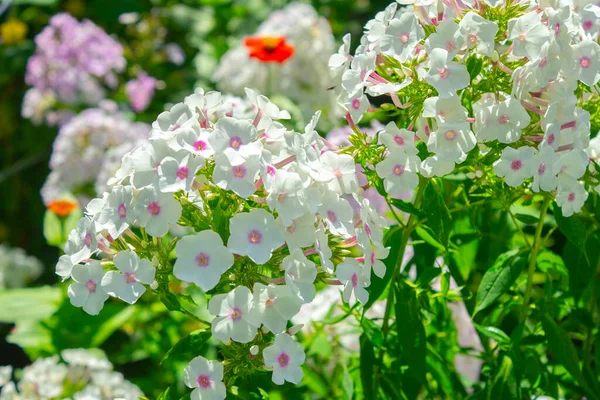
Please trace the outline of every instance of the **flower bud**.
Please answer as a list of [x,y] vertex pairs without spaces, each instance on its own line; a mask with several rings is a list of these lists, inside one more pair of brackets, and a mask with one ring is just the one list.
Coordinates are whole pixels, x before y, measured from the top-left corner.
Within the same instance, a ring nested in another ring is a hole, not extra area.
[[499,55],[497,51],[495,49],[494,51],[491,58],[492,60],[492,62],[498,62],[499,60]]
[[250,349],[250,353],[253,357],[254,356],[258,355],[260,348],[259,350],[259,346],[255,345],[253,345]]
[[288,334],[292,336],[299,332],[302,328],[303,328],[304,324],[298,324],[293,326],[288,329]]
[[155,279],[150,286],[150,287],[152,290],[156,290],[158,287],[158,283]]

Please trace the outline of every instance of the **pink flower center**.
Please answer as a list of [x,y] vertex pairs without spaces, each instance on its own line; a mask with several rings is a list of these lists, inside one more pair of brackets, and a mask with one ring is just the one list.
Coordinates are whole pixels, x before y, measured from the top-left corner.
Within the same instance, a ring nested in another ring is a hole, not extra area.
[[359,99],[357,98],[352,100],[351,105],[353,109],[358,110],[360,107],[361,103]]
[[527,38],[527,33],[525,32],[523,32],[519,34],[518,39],[521,41],[525,41]]
[[230,314],[230,318],[234,321],[236,322],[241,320],[242,318],[242,312],[240,308],[236,307],[235,307],[231,310]]
[[544,174],[546,170],[546,168],[545,164],[541,163],[538,169],[538,175],[540,175],[540,176]]
[[328,210],[327,213],[327,217],[332,223],[336,223],[338,219],[337,216],[337,215],[334,211],[330,210]]
[[125,272],[124,274],[125,282],[129,284],[131,284],[137,282],[137,280],[135,274],[136,273],[129,272]]
[[585,56],[581,57],[579,62],[581,67],[586,69],[589,68],[589,67],[591,63],[589,58]]
[[560,23],[556,23],[554,27],[554,32],[556,36],[558,36],[560,32],[561,26],[561,24]]
[[408,42],[409,38],[409,33],[405,32],[400,35],[400,41],[404,44],[406,44]]
[[118,215],[121,219],[126,217],[126,205],[123,203],[121,203],[118,207],[117,211]]
[[84,243],[85,247],[89,248],[91,247],[92,239],[92,234],[89,232],[87,232],[84,238]]
[[511,169],[515,170],[513,171],[518,171],[522,166],[522,161],[520,160],[513,160],[511,163]]
[[502,125],[507,124],[505,123],[509,122],[509,116],[507,114],[503,114],[498,117],[498,123]]
[[199,267],[206,267],[209,265],[210,259],[209,255],[208,254],[204,252],[200,252],[196,257],[195,259],[196,263]]
[[351,281],[352,285],[353,288],[357,288],[358,284],[358,277],[356,273],[353,273],[351,277]]
[[475,44],[477,43],[478,39],[476,34],[469,34],[468,37],[469,42],[474,45]]
[[375,263],[375,254],[373,251],[370,256],[370,261],[372,265]]
[[338,178],[341,178],[343,174],[342,173],[339,168],[334,168],[333,171],[334,175]]
[[281,368],[286,368],[289,364],[289,362],[290,358],[288,354],[284,352],[283,352],[278,356],[277,361],[278,363]]
[[447,67],[443,67],[438,70],[438,71],[440,78],[445,79],[446,79],[449,77],[450,73],[449,69]]
[[286,228],[286,231],[290,233],[294,233],[296,229],[296,223],[294,222],[292,222],[292,224]]
[[155,216],[159,215],[161,211],[161,207],[158,201],[153,201],[149,203],[147,207],[148,213],[153,216]]
[[178,180],[185,180],[188,176],[188,168],[184,166],[183,166],[179,168],[176,173],[176,176]]
[[585,20],[582,25],[584,30],[590,30],[593,26],[593,21],[591,20]]
[[262,233],[257,230],[253,230],[249,232],[248,237],[248,242],[251,244],[260,244],[262,240]]
[[233,176],[237,178],[244,178],[246,174],[246,169],[243,165],[239,165],[237,166],[233,166],[232,169]]
[[551,146],[554,143],[555,139],[555,135],[553,133],[548,136],[548,142]]
[[446,43],[445,47],[448,52],[451,52],[455,50],[457,46],[456,47],[456,43],[454,41],[448,40]]
[[277,196],[277,201],[281,203],[282,202],[284,202],[287,196],[288,195],[284,192],[279,192]]
[[90,279],[86,282],[85,286],[89,293],[95,293],[97,285],[96,282]]
[[576,198],[576,194],[574,192],[570,192],[568,196],[568,202],[573,202],[575,199]]
[[266,168],[267,174],[270,176],[275,176],[276,172],[276,168],[274,166],[268,165]]
[[195,142],[193,146],[196,152],[197,151],[204,151],[207,147],[207,143],[202,140],[199,140]]
[[543,56],[545,57],[541,57],[540,61],[538,65],[539,68],[544,68],[542,67],[546,66],[547,62],[547,57]]
[[392,171],[395,176],[400,176],[404,173],[405,167],[405,166],[401,164],[396,164],[398,165],[395,165]]
[[240,147],[242,143],[242,139],[236,136],[237,137],[232,137],[230,140],[230,147],[236,150],[238,150]]
[[402,136],[398,135],[395,135],[394,138],[395,143],[400,146],[403,146],[405,142]]
[[207,375],[200,375],[197,379],[197,383],[200,388],[205,389],[209,388],[211,385],[211,381],[209,376]]
[[266,307],[270,307],[275,301],[275,299],[269,297],[269,298],[266,299],[265,303]]
[[444,135],[447,140],[452,141],[457,137],[457,132],[453,130],[447,130]]

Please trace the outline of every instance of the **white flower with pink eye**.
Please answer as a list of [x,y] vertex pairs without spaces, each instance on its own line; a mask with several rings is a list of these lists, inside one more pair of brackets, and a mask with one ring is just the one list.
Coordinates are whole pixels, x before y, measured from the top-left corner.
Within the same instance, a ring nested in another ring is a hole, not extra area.
[[370,285],[370,276],[366,276],[364,266],[360,264],[353,258],[345,258],[343,263],[339,264],[336,269],[336,276],[344,285],[343,295],[344,301],[349,302],[353,292],[356,300],[364,304],[368,301],[368,292],[364,289]]
[[381,49],[384,53],[397,59],[402,63],[407,61],[415,55],[415,49],[417,45],[424,37],[424,31],[414,13],[406,12],[391,21],[385,30],[385,34],[381,37],[380,44]]
[[350,115],[352,121],[356,124],[361,120],[364,114],[370,106],[368,99],[361,90],[347,98],[347,99],[343,105]]
[[175,277],[185,282],[190,282],[194,283],[205,291],[208,291],[214,288],[220,280],[222,274],[228,270],[234,263],[234,259],[232,254],[223,244],[221,237],[216,233],[210,230],[204,230],[194,235],[182,237],[176,244],[176,251],[177,259],[173,269],[173,273]]
[[98,223],[108,230],[109,234],[114,238],[118,237],[128,228],[130,224],[134,222],[134,213],[132,209],[133,195],[133,187],[129,186],[114,186],[107,197],[106,202],[99,215],[98,219]]
[[163,159],[158,169],[159,183],[160,192],[170,193],[177,192],[181,190],[186,191],[190,191],[194,181],[196,173],[200,167],[204,166],[204,159],[201,157],[195,157],[189,154],[178,154],[174,157],[167,157]]
[[448,53],[445,49],[437,48],[432,50],[429,56],[429,70],[423,73],[424,79],[437,90],[441,99],[455,95],[457,90],[467,87],[470,81],[469,74],[464,65],[449,61]]
[[539,57],[541,46],[549,40],[550,34],[548,28],[541,21],[541,15],[534,11],[532,11],[522,16],[508,21],[508,39],[512,41],[513,50],[512,55],[519,57],[527,57],[533,61],[537,60]]
[[96,226],[95,221],[87,217],[79,219],[76,228],[69,233],[67,242],[65,243],[64,250],[65,254],[69,256],[72,264],[76,264],[88,258],[97,251]]
[[474,126],[476,130],[476,134],[479,141],[488,141],[497,140],[506,144],[515,142],[521,138],[521,130],[527,127],[530,122],[530,117],[518,100],[510,97],[506,100],[498,103],[493,103],[486,107],[482,107],[476,115],[476,122]]
[[378,176],[384,180],[384,188],[389,193],[396,193],[400,191],[407,191],[414,190],[418,185],[419,178],[416,173],[419,172],[419,168],[420,160],[418,156],[400,152],[392,153],[382,161],[376,165],[376,171]]
[[351,95],[358,93],[362,93],[363,89],[367,85],[370,74],[375,70],[375,54],[358,54],[352,59],[351,68],[345,71],[342,76],[342,87]]
[[146,229],[147,233],[154,237],[162,237],[167,233],[171,224],[176,224],[181,214],[182,208],[179,202],[175,200],[172,194],[159,192],[155,187],[146,187],[139,193],[134,210],[138,224]]
[[558,160],[553,166],[553,173],[558,176],[559,187],[563,190],[568,190],[579,182],[577,180],[583,176],[586,170],[589,161],[586,153],[580,149],[574,149],[561,155]]
[[353,218],[354,212],[348,201],[340,197],[337,193],[330,191],[326,191],[322,198],[322,202],[318,209],[318,212],[328,228],[334,235],[347,236],[354,234]]
[[386,272],[386,266],[381,260],[385,259],[389,256],[390,248],[386,248],[374,245],[368,238],[363,229],[359,228],[357,231],[357,240],[359,245],[363,252],[365,275],[370,275],[370,271],[373,270],[376,276],[383,278]]
[[297,248],[291,251],[290,255],[285,257],[280,265],[285,271],[285,280],[290,289],[305,303],[309,303],[314,299],[316,292],[314,284],[317,274],[316,265],[305,256],[301,249]]
[[258,134],[256,129],[248,120],[229,117],[224,117],[217,122],[213,132],[208,138],[210,143],[216,154],[222,153],[225,149],[229,148],[235,151],[241,151],[244,145],[248,145],[257,139]]
[[384,130],[380,132],[379,138],[391,153],[399,151],[409,154],[416,154],[417,150],[415,144],[415,133],[406,129],[399,129],[395,122],[391,122],[386,125]]
[[301,307],[302,303],[301,299],[292,292],[288,286],[284,285],[266,285],[256,282],[253,287],[254,307],[259,311],[262,324],[270,331],[276,334],[283,332],[286,328],[287,322],[298,313]]
[[443,98],[436,96],[427,98],[424,102],[424,108],[422,116],[426,118],[435,118],[439,124],[446,123],[463,123],[467,121],[467,110],[461,103],[459,96],[454,96]]
[[203,88],[196,88],[193,94],[185,97],[184,102],[193,112],[195,112],[200,122],[203,126],[207,126],[210,119],[224,107],[221,97],[221,93],[216,91],[210,91],[205,93]]
[[82,307],[85,312],[91,315],[98,315],[109,296],[101,287],[101,282],[104,275],[104,272],[99,261],[92,261],[91,263],[83,265],[79,264],[74,266],[72,270],[72,278],[76,283],[71,284],[68,289],[68,296],[72,305],[76,307]]
[[248,96],[248,100],[255,106],[258,111],[257,118],[254,118],[260,120],[264,114],[274,120],[285,119],[290,119],[291,117],[288,111],[284,110],[281,110],[264,95],[260,95],[252,89],[245,88],[246,95]]
[[436,154],[441,159],[457,162],[462,162],[466,158],[466,154],[476,146],[476,138],[470,128],[469,124],[465,122],[460,123],[447,123],[439,124],[437,130],[431,133],[427,143],[428,150]]
[[208,158],[216,154],[209,142],[209,136],[212,135],[213,131],[209,129],[203,129],[193,125],[190,129],[185,130],[177,136],[177,144],[183,149],[197,156]]
[[311,172],[311,177],[317,181],[327,183],[330,190],[339,194],[354,193],[358,187],[358,180],[356,174],[356,166],[353,157],[347,154],[338,154],[329,150],[321,155],[322,168]]
[[281,217],[278,217],[276,221],[283,233],[285,241],[290,249],[308,247],[314,245],[315,221],[316,219],[314,214],[310,212],[306,212],[303,216],[293,219],[289,225],[286,225]]
[[478,15],[478,14],[470,10],[459,23],[460,32],[456,34],[466,38],[467,47],[470,49],[475,47],[478,54],[490,57],[494,50],[496,33],[498,32],[498,26],[495,22],[489,21]]
[[106,273],[101,282],[102,289],[108,294],[118,298],[132,305],[142,296],[146,289],[143,284],[148,285],[153,283],[156,271],[151,261],[146,259],[141,259],[137,254],[129,250],[118,252],[113,260],[114,264],[120,272],[114,271],[110,271]]
[[275,384],[282,385],[286,381],[296,384],[300,383],[304,374],[300,366],[305,362],[305,354],[301,345],[295,341],[291,336],[286,333],[281,333],[276,335],[273,344],[263,350],[263,356],[266,368],[273,368],[272,380]]
[[301,217],[305,212],[305,197],[304,182],[298,173],[278,170],[266,200],[269,206],[272,210],[276,210],[279,215],[283,220],[286,225],[291,224],[294,218]]
[[576,65],[576,70],[578,74],[578,79],[585,84],[589,86],[593,86],[600,81],[600,45],[592,40],[585,40],[572,47]]
[[247,198],[256,191],[255,182],[260,169],[260,157],[257,155],[250,155],[243,157],[236,155],[231,149],[226,149],[224,153],[219,153],[215,155],[215,166],[212,178],[216,185],[223,189],[231,190],[242,198]]
[[530,172],[533,177],[532,191],[538,192],[541,190],[549,192],[555,190],[558,183],[558,179],[556,175],[553,171],[553,166],[559,158],[555,153],[554,149],[549,145],[540,145],[538,149],[538,153],[534,156],[530,165],[531,170]]
[[577,182],[577,183],[567,190],[558,189],[559,190],[556,196],[556,202],[561,208],[563,216],[568,217],[575,213],[579,213],[584,204],[587,199],[589,194],[581,182]]
[[501,158],[494,163],[494,170],[497,175],[504,178],[506,184],[510,186],[518,186],[522,184],[524,180],[532,176],[531,166],[534,153],[533,148],[527,146],[523,146],[515,150],[509,146],[502,151]]
[[228,240],[227,246],[234,254],[245,255],[258,264],[265,264],[271,257],[272,251],[278,248],[284,244],[283,234],[277,225],[272,215],[264,209],[254,209],[249,212],[241,213],[237,214],[230,219],[230,236]]
[[157,120],[152,125],[152,129],[149,135],[150,140],[162,139],[167,140],[173,139],[179,132],[193,125],[197,125],[199,121],[195,118],[195,114],[185,103],[177,103],[169,111],[165,111],[158,115]]
[[217,317],[211,322],[211,330],[214,337],[219,340],[226,341],[230,339],[236,342],[243,343],[248,343],[254,338],[260,325],[260,313],[254,306],[252,294],[248,288],[244,286],[239,286],[226,294],[219,294],[212,297],[208,304],[209,312]]
[[453,59],[465,43],[465,38],[459,31],[459,26],[451,17],[440,22],[436,28],[436,32],[432,33],[425,41],[425,45],[424,46],[427,53],[431,53],[432,50],[436,48],[441,48],[447,50],[449,59]]
[[217,361],[211,360],[210,361],[201,356],[198,356],[192,359],[184,371],[184,383],[190,388],[194,389],[189,397],[193,400],[224,400],[226,397],[226,388],[223,382],[223,365]]

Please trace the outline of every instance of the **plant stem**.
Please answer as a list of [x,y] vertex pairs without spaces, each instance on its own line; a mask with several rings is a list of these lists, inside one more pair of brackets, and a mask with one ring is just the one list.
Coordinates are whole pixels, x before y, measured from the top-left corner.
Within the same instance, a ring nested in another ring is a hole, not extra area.
[[535,270],[537,256],[543,244],[544,240],[541,238],[544,222],[550,202],[550,197],[544,200],[534,239],[528,270],[527,284],[524,297],[522,318],[524,319],[527,313],[527,309],[531,298],[533,286],[533,278]]

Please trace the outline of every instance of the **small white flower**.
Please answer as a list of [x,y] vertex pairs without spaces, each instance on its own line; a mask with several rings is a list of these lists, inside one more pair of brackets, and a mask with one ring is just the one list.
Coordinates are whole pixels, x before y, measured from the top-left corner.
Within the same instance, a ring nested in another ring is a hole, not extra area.
[[400,151],[409,154],[416,154],[417,150],[415,146],[415,133],[405,129],[399,129],[395,122],[391,122],[386,125],[385,129],[381,132],[379,137],[386,146],[389,151],[392,152]]
[[549,192],[557,188],[558,178],[553,172],[553,166],[558,159],[552,147],[548,145],[541,145],[538,150],[538,153],[534,156],[530,165],[531,170],[530,174],[532,174],[533,178],[532,190],[536,192],[541,190]]
[[274,120],[285,119],[290,119],[291,117],[288,111],[281,110],[266,97],[267,96],[257,94],[253,89],[245,88],[246,95],[251,103],[258,109],[259,115],[265,115]]
[[150,285],[154,280],[156,270],[153,266],[151,261],[146,259],[141,259],[137,254],[129,250],[118,252],[113,260],[114,264],[121,273],[114,271],[108,271],[103,278],[101,284],[103,290],[110,295],[121,299],[129,304],[133,304],[142,296],[146,289],[142,284]]
[[559,187],[564,191],[571,189],[574,186],[579,182],[577,180],[583,176],[588,164],[588,159],[587,154],[582,150],[578,149],[574,149],[560,156],[558,161],[553,166],[553,173],[558,176]]
[[293,220],[289,225],[285,225],[282,218],[278,217],[276,221],[283,233],[284,239],[290,249],[307,247],[314,244],[315,220],[315,215],[309,212],[307,212],[302,216]]
[[428,98],[424,101],[424,106],[423,117],[436,119],[438,123],[464,123],[467,119],[467,110],[462,105],[459,96],[454,96],[443,98],[436,96]]
[[356,175],[356,170],[354,158],[347,154],[339,154],[329,151],[321,155],[322,166],[323,168],[317,171],[311,171],[311,177],[317,181],[327,183],[330,190],[334,191],[339,194],[352,193],[358,188],[358,181]]
[[314,299],[316,291],[314,284],[317,274],[316,267],[314,263],[306,258],[301,249],[297,248],[291,251],[290,255],[285,257],[282,262],[282,267],[285,271],[285,279],[286,283],[304,303],[309,303]]
[[568,217],[580,211],[588,197],[589,193],[585,189],[585,188],[581,182],[578,182],[569,189],[565,190],[560,189],[556,197],[556,202],[561,208],[563,216]]
[[464,122],[462,123],[447,123],[439,124],[437,130],[431,134],[427,143],[427,147],[430,151],[435,153],[440,159],[449,160],[456,162],[460,162],[466,158],[466,154],[475,147],[476,143],[475,137],[468,123]]
[[572,47],[576,64],[576,68],[578,75],[578,79],[585,84],[589,86],[593,86],[600,81],[600,45],[592,40],[585,40]]
[[170,193],[177,192],[181,190],[186,191],[190,191],[195,178],[196,173],[200,167],[204,166],[204,159],[200,157],[195,157],[189,154],[185,155],[179,155],[176,157],[165,157],[162,161],[158,169],[159,183],[160,192]]
[[183,149],[197,156],[208,158],[214,155],[215,152],[209,141],[209,137],[212,135],[213,131],[209,129],[202,129],[196,126],[192,126],[191,129],[187,129],[185,130],[177,136],[177,144]]
[[440,97],[443,98],[454,96],[457,90],[463,89],[469,85],[470,78],[465,66],[448,60],[448,50],[437,48],[432,50],[429,61],[429,70],[423,74],[424,79],[438,91]]
[[318,211],[329,230],[331,232],[336,235],[342,236],[346,236],[354,234],[354,227],[352,221],[354,213],[348,201],[342,198],[337,194],[335,192],[327,191],[323,196],[321,205],[319,206]]
[[220,279],[222,274],[228,270],[234,263],[234,259],[231,253],[223,244],[221,237],[216,233],[210,230],[205,230],[190,236],[186,236],[180,239],[176,245],[176,249],[177,259],[174,266],[173,273],[180,280],[194,283],[205,291],[211,290],[216,286]]
[[104,273],[100,262],[96,261],[92,261],[91,263],[83,265],[78,264],[73,267],[72,274],[73,279],[76,283],[71,284],[68,289],[68,294],[71,304],[76,307],[82,307],[84,311],[91,315],[97,315],[103,307],[105,301],[108,299],[109,295],[101,289],[101,283]]
[[530,122],[530,116],[521,105],[519,101],[510,97],[502,102],[494,104],[488,107],[482,107],[476,115],[476,121],[475,125],[477,137],[480,141],[485,141],[498,140],[502,143],[513,143],[520,139],[521,135],[521,130],[528,126]]
[[549,40],[549,33],[548,29],[541,21],[541,15],[534,11],[532,11],[522,16],[508,21],[508,40],[512,40],[513,48],[512,54],[518,57],[526,57],[534,61],[538,59],[540,52],[541,46]]
[[253,286],[254,306],[260,314],[261,320],[265,327],[275,334],[283,332],[286,328],[287,322],[299,312],[302,302],[286,285],[278,285],[280,286],[270,285],[266,286],[257,282]]
[[248,343],[255,337],[257,330],[260,325],[260,314],[253,304],[253,295],[247,287],[243,286],[238,286],[229,293],[216,295],[211,298],[208,305],[209,312],[217,317],[212,321],[211,326],[212,333],[215,338],[222,341],[231,340],[241,343]]
[[283,220],[286,226],[291,224],[295,218],[301,217],[305,212],[305,193],[303,180],[300,175],[294,172],[289,172],[282,170],[278,170],[267,198],[267,203],[272,210],[276,210],[279,215]]
[[414,52],[417,45],[424,37],[424,31],[415,15],[411,12],[405,12],[398,18],[391,21],[385,30],[385,34],[381,37],[380,44],[381,50],[386,54],[390,55],[397,59],[402,63],[407,61],[414,56]]
[[376,276],[383,278],[386,271],[386,265],[380,260],[387,259],[391,248],[384,248],[374,245],[368,238],[363,229],[357,229],[357,235],[358,243],[364,254],[364,259],[365,275],[370,275],[370,271],[373,270]]
[[173,195],[169,193],[160,193],[156,188],[148,187],[142,190],[139,194],[134,209],[138,224],[146,229],[147,233],[154,237],[162,237],[167,233],[171,224],[176,224],[180,217],[182,209],[180,203],[174,199]]
[[224,400],[226,397],[226,388],[223,382],[223,365],[217,361],[212,360],[210,361],[201,356],[198,356],[192,359],[184,371],[184,383],[190,388],[194,389],[190,396],[192,400]]
[[257,155],[249,155],[246,157],[236,156],[232,150],[226,149],[224,153],[219,153],[215,155],[215,168],[213,172],[213,180],[217,186],[227,190],[231,190],[242,198],[246,198],[253,194],[256,190],[255,185],[255,181],[258,175],[260,168],[260,157]]
[[494,50],[494,43],[496,34],[498,30],[498,25],[494,22],[486,20],[471,10],[463,18],[459,23],[460,29],[459,35],[466,39],[467,47],[471,48],[475,47],[478,53],[490,57]]
[[241,150],[243,146],[248,145],[257,139],[257,129],[247,120],[228,117],[224,117],[216,123],[214,131],[208,138],[212,147],[217,154],[221,153],[227,148],[237,151]]
[[305,355],[301,345],[293,340],[294,339],[286,333],[281,333],[276,336],[273,344],[263,350],[263,355],[266,367],[271,367],[273,371],[272,379],[275,384],[280,385],[287,381],[297,385],[302,380],[303,372],[300,366],[305,362]]
[[359,90],[349,97],[348,97],[343,105],[350,115],[351,119],[355,124],[359,123],[362,118],[364,114],[370,106],[368,99],[361,90]]
[[72,264],[76,264],[90,257],[97,250],[96,227],[95,221],[87,217],[83,217],[78,222],[76,228],[69,233],[67,242],[64,247],[65,254],[69,256]]
[[411,155],[399,152],[397,153],[392,152],[381,162],[376,165],[376,171],[378,176],[384,180],[384,184],[385,190],[389,193],[396,193],[400,191],[407,191],[414,190],[418,185],[419,178],[416,174],[419,170],[420,159],[415,155]]
[[154,140],[158,139],[169,140],[173,138],[183,129],[185,129],[197,123],[197,121],[194,114],[186,104],[182,103],[179,103],[174,105],[171,109],[160,114],[152,125],[152,129],[149,135],[150,140]]
[[98,221],[105,229],[107,229],[113,238],[117,238],[128,228],[130,224],[134,222],[134,213],[132,209],[133,199],[133,187],[129,186],[115,186],[107,197],[106,202],[99,216]]
[[514,149],[509,146],[502,151],[501,158],[494,163],[494,170],[497,175],[504,178],[507,185],[512,186],[518,186],[522,184],[524,180],[532,176],[531,169],[533,154],[533,149],[527,146],[523,146],[518,149]]
[[465,37],[459,32],[459,26],[451,17],[440,22],[436,29],[436,32],[430,35],[425,42],[425,50],[429,53],[436,48],[440,48],[444,49],[449,53],[448,57],[451,61],[465,43]]
[[339,264],[336,269],[336,276],[344,285],[343,297],[346,302],[349,302],[353,292],[356,299],[360,302],[364,304],[368,301],[368,292],[364,289],[370,285],[370,277],[365,275],[364,267],[352,258],[345,258],[343,263]]
[[227,247],[234,253],[240,255],[246,255],[251,259],[258,264],[265,264],[271,257],[271,252],[284,244],[284,240],[282,232],[276,224],[272,215],[263,209],[254,209],[247,213],[239,213],[232,217],[230,221],[230,236],[228,240]]

